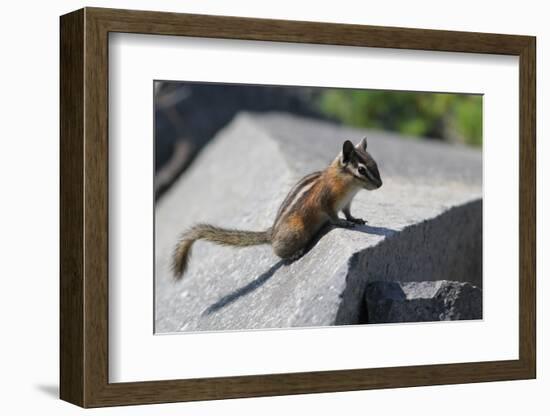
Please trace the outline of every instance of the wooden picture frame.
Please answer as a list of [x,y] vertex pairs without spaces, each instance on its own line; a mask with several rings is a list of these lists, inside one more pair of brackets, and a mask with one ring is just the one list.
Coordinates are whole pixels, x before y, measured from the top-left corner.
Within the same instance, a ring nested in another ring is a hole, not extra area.
[[[535,71],[535,37],[523,36],[336,24],[92,8],[86,8],[61,16],[61,92],[61,155],[60,335],[60,395],[62,399],[83,407],[91,407],[327,392],[536,378],[535,275],[536,230]],[[519,302],[519,359],[515,360],[348,370],[124,383],[110,383],[108,377],[108,100],[108,36],[110,32],[287,42],[509,55],[519,56],[520,181]]]

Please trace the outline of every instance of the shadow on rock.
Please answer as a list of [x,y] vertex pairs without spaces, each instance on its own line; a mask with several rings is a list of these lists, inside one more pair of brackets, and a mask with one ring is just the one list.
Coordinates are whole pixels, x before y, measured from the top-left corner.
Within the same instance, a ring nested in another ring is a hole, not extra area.
[[[354,232],[358,232],[366,234],[376,235],[388,237],[394,235],[397,231],[397,230],[384,227],[372,226],[366,224],[361,225],[356,225],[352,227],[343,229]],[[327,224],[321,228],[321,229],[306,248],[302,256],[306,254],[327,234],[333,230],[337,229],[342,227],[330,225],[332,224]]]
[[246,285],[225,296],[207,308],[202,314],[204,316],[210,315],[216,312],[234,302],[243,296],[244,296],[257,289],[267,282],[285,263],[282,259],[272,266],[268,270]]
[[[321,239],[325,235],[336,227],[326,225],[320,231],[299,257],[291,260],[280,260],[259,276],[246,285],[223,297],[206,309],[202,314],[204,316],[210,315],[218,311],[264,285],[281,267],[290,265],[307,254]],[[377,227],[366,225],[359,225],[348,230],[364,233],[387,236],[394,234],[397,231],[383,227]]]
[[350,228],[350,230],[363,233],[388,237],[396,233],[398,231],[396,230],[384,227],[371,226],[367,224],[363,224],[365,225],[358,225],[352,228]]

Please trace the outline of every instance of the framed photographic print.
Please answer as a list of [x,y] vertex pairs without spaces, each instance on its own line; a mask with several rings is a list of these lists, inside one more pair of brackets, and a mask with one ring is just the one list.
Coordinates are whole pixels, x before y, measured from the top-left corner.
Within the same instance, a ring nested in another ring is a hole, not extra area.
[[61,16],[61,340],[61,399],[85,407],[92,407],[523,379],[536,377],[535,290],[535,37],[90,8]]

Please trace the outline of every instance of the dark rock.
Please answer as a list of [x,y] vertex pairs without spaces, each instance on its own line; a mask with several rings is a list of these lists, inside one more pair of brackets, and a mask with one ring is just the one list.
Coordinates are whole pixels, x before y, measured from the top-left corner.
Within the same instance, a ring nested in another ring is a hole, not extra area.
[[365,296],[368,323],[387,323],[433,321],[482,319],[482,292],[478,287],[466,282],[440,280],[436,281],[408,282],[385,282],[381,281],[371,282],[366,285]]

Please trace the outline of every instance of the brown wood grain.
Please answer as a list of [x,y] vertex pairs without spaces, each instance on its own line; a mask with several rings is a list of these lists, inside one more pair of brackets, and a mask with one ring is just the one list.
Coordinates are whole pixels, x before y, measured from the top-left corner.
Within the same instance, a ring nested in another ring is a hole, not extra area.
[[83,183],[84,162],[83,153],[84,119],[83,109],[84,99],[83,56],[84,12],[80,10],[61,19],[60,26],[60,244],[60,398],[79,405],[84,405],[83,378],[86,371],[83,358],[84,342],[84,321],[83,306],[84,302],[83,277],[84,236],[83,219],[84,214],[83,207],[84,188]]
[[[61,89],[60,93],[61,167],[60,320],[61,398],[77,405],[88,407],[312,393],[535,378],[536,371],[535,296],[536,201],[535,188],[535,38],[525,36],[289,21],[91,8],[86,8],[61,17]],[[365,369],[345,369],[334,371],[126,383],[109,383],[108,376],[108,44],[108,32],[114,32],[287,42],[476,53],[516,55],[520,57],[520,190],[520,278],[519,360]]]
[[520,359],[529,370],[532,378],[536,378],[536,41],[533,37],[530,43],[522,51],[520,55],[520,98],[519,103],[520,125],[519,131],[520,139],[519,147],[520,161],[520,169],[519,194],[520,198],[519,215],[519,232],[520,238],[519,251],[519,301],[520,309],[519,330],[520,346],[519,344]]

